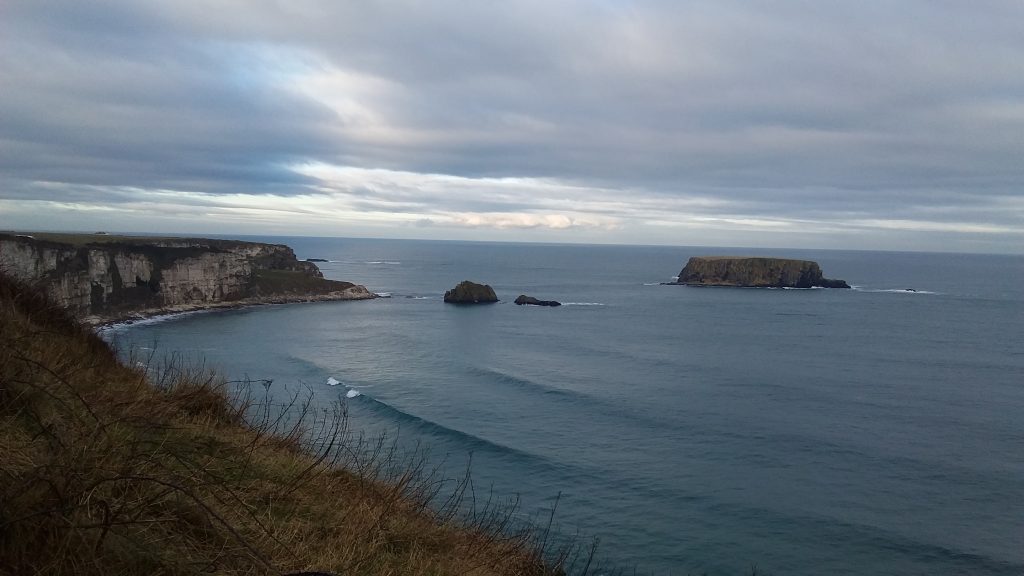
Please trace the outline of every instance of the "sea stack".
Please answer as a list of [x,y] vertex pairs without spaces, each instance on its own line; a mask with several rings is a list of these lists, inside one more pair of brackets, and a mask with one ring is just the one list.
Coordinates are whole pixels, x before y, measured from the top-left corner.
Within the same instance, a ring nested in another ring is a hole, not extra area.
[[480,284],[465,280],[457,285],[452,289],[445,292],[444,297],[444,302],[458,304],[482,304],[498,302],[498,299],[492,287],[484,284]]
[[818,263],[812,261],[776,258],[752,257],[712,256],[714,257],[691,257],[679,275],[678,284],[693,286],[771,287],[778,288],[810,288],[815,287],[838,288],[851,288],[844,280],[824,278]]

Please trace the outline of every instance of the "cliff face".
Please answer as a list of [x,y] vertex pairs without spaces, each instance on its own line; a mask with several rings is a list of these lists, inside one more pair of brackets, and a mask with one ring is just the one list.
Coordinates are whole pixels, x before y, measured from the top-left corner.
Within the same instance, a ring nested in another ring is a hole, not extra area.
[[291,248],[282,245],[207,239],[160,239],[46,234],[37,236],[0,234],[0,269],[17,278],[43,286],[53,299],[79,316],[100,316],[111,318],[147,310],[187,306],[196,307],[259,298],[310,296],[347,293],[351,299],[374,296],[364,288],[347,282],[326,280],[314,264],[297,260]]
[[742,257],[691,257],[680,273],[678,283],[689,285],[757,287],[782,287],[805,288],[817,287],[850,288],[844,281],[824,278],[819,265],[812,261],[774,258]]

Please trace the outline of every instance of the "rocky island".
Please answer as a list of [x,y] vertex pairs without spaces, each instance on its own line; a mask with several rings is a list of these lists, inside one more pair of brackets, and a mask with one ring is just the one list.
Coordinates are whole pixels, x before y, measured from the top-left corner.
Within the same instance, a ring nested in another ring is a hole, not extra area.
[[485,284],[480,284],[466,280],[461,282],[452,289],[445,292],[443,299],[445,303],[462,304],[478,304],[497,303],[498,299],[492,287]]
[[844,280],[824,278],[819,265],[815,261],[761,257],[744,257],[714,256],[712,257],[691,257],[681,272],[676,284],[695,286],[768,287],[783,288],[810,288],[815,287],[838,288],[851,288]]
[[191,310],[259,304],[327,300],[355,300],[376,298],[374,294],[358,284],[325,279],[314,263],[298,261],[292,249],[285,245],[215,239],[138,237],[82,234],[0,234],[0,270],[13,277],[42,287],[52,300],[87,322],[93,324]]

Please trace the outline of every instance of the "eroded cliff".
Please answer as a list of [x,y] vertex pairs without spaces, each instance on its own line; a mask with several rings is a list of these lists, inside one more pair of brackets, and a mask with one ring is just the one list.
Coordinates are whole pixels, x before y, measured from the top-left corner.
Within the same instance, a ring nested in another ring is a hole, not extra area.
[[706,286],[773,287],[811,288],[815,287],[850,288],[846,281],[824,278],[818,263],[812,261],[776,258],[754,257],[691,257],[679,275],[678,284]]
[[40,285],[54,300],[81,317],[99,321],[168,310],[201,308],[216,305],[316,299],[362,299],[376,297],[364,287],[350,283],[325,279],[315,264],[298,261],[292,249],[285,245],[209,239],[125,237],[98,235],[37,234],[33,235],[0,234],[0,269],[17,278]]

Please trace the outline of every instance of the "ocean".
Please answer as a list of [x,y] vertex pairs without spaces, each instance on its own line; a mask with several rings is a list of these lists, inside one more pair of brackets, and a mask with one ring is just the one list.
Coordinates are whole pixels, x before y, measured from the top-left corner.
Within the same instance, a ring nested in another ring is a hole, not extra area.
[[[557,499],[554,523],[559,533],[599,540],[598,556],[610,565],[641,573],[735,575],[757,572],[784,575],[1024,575],[1024,256],[779,249],[554,245],[392,240],[261,237],[245,239],[289,244],[300,258],[322,258],[325,277],[356,282],[390,297],[371,301],[283,305],[191,314],[111,328],[103,333],[126,353],[157,358],[170,354],[215,368],[230,378],[286,393],[307,390],[317,407],[344,403],[352,428],[426,447],[429,461],[457,475],[470,461],[475,490],[519,499],[521,515],[545,519]],[[762,255],[817,260],[827,277],[846,279],[854,290],[703,288],[668,285],[691,255]],[[442,293],[464,279],[493,285],[501,303],[464,307],[443,304]],[[519,293],[564,302],[558,309],[515,305]]]

